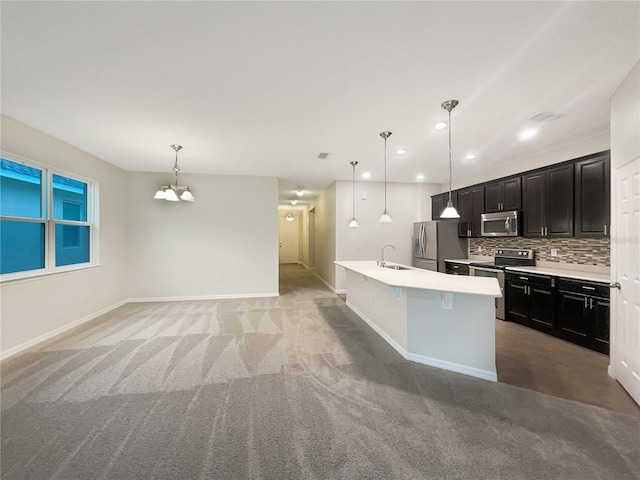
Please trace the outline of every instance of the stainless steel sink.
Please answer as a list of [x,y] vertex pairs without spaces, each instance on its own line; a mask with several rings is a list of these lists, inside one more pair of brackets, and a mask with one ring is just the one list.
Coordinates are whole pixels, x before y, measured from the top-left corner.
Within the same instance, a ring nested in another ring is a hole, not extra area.
[[384,268],[387,268],[395,270],[410,270],[410,268],[397,265],[385,265]]

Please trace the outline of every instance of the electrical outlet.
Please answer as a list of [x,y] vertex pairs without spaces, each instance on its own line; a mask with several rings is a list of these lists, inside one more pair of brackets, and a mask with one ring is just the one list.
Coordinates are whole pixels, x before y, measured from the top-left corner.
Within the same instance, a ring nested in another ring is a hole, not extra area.
[[367,195],[366,192],[362,192],[361,194],[361,198],[362,200],[366,200],[367,199]]
[[479,245],[477,248],[477,252],[480,253],[482,252],[482,246]]
[[550,252],[551,257],[557,257],[558,253],[557,249],[551,249]]

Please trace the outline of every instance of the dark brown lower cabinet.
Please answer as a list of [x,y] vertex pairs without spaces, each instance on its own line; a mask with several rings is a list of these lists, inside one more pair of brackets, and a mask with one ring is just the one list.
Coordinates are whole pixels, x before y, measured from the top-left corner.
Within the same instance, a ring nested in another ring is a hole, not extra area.
[[505,275],[506,319],[541,331],[604,354],[609,354],[609,287],[605,284],[562,278],[507,271]]
[[558,303],[557,312],[559,336],[579,345],[607,354],[609,353],[609,291],[608,286],[595,283],[577,281],[565,279],[558,279]]
[[554,277],[507,272],[505,277],[506,285],[506,315],[507,319],[544,332],[554,334],[556,330],[555,315],[555,281]]

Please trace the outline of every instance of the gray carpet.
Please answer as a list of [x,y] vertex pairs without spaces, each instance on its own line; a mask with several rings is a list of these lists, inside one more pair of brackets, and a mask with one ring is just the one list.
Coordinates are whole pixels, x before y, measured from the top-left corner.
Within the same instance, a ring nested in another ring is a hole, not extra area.
[[2,433],[1,470],[3,479],[577,479],[640,479],[640,418],[408,362],[398,355],[316,279],[300,267],[284,267],[281,273],[281,297],[264,299],[128,304],[33,350],[2,363]]

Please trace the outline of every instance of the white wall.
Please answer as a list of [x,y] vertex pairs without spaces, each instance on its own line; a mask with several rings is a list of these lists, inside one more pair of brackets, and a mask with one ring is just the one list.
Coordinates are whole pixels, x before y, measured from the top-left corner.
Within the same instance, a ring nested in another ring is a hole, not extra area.
[[313,203],[313,207],[315,207],[315,266],[317,275],[330,285],[335,287],[335,265],[333,263],[336,259],[336,183],[334,182],[322,192]]
[[125,188],[126,172],[63,142],[47,135],[6,116],[2,116],[2,150],[72,173],[97,181],[99,185],[99,222],[100,266],[92,268],[3,283],[0,287],[1,303],[1,349],[3,357],[27,344],[52,332],[61,331],[78,321],[118,304],[126,299],[126,215],[128,207]]
[[[386,244],[395,245],[395,250],[388,247],[385,251],[385,259],[392,262],[411,265],[412,259],[412,245],[413,223],[424,219],[429,221],[431,211],[430,198],[431,192],[436,186],[426,187],[420,184],[387,183],[387,209],[394,222],[380,224],[378,220],[384,209],[384,183],[376,182],[356,182],[356,218],[360,226],[359,228],[349,228],[348,224],[352,216],[352,182],[338,181],[336,185],[335,205],[336,256],[335,260],[375,260],[380,258],[381,248]],[[335,283],[331,283],[339,293],[346,289],[346,274],[344,268],[335,266]],[[426,202],[425,197],[429,197],[428,206],[428,217],[422,217]],[[366,200],[362,200],[362,193],[366,194]]]
[[157,187],[171,180],[171,172],[163,173],[128,173],[127,185],[129,192],[127,233],[128,281],[129,297],[136,299],[210,298],[221,297],[274,295],[278,293],[278,184],[276,177],[260,177],[180,174],[180,184],[189,185],[196,202],[170,202],[152,199]]
[[640,156],[640,62],[632,70],[613,96],[611,100],[611,154],[612,170],[620,167]]
[[[598,135],[592,136],[566,145],[524,158],[514,159],[513,161],[491,168],[484,170],[477,174],[469,176],[454,176],[452,183],[452,189],[457,189],[481,183],[492,180],[558,163],[605,150],[610,149],[610,137],[609,132],[605,132]],[[448,191],[448,184],[441,184],[441,192]]]

